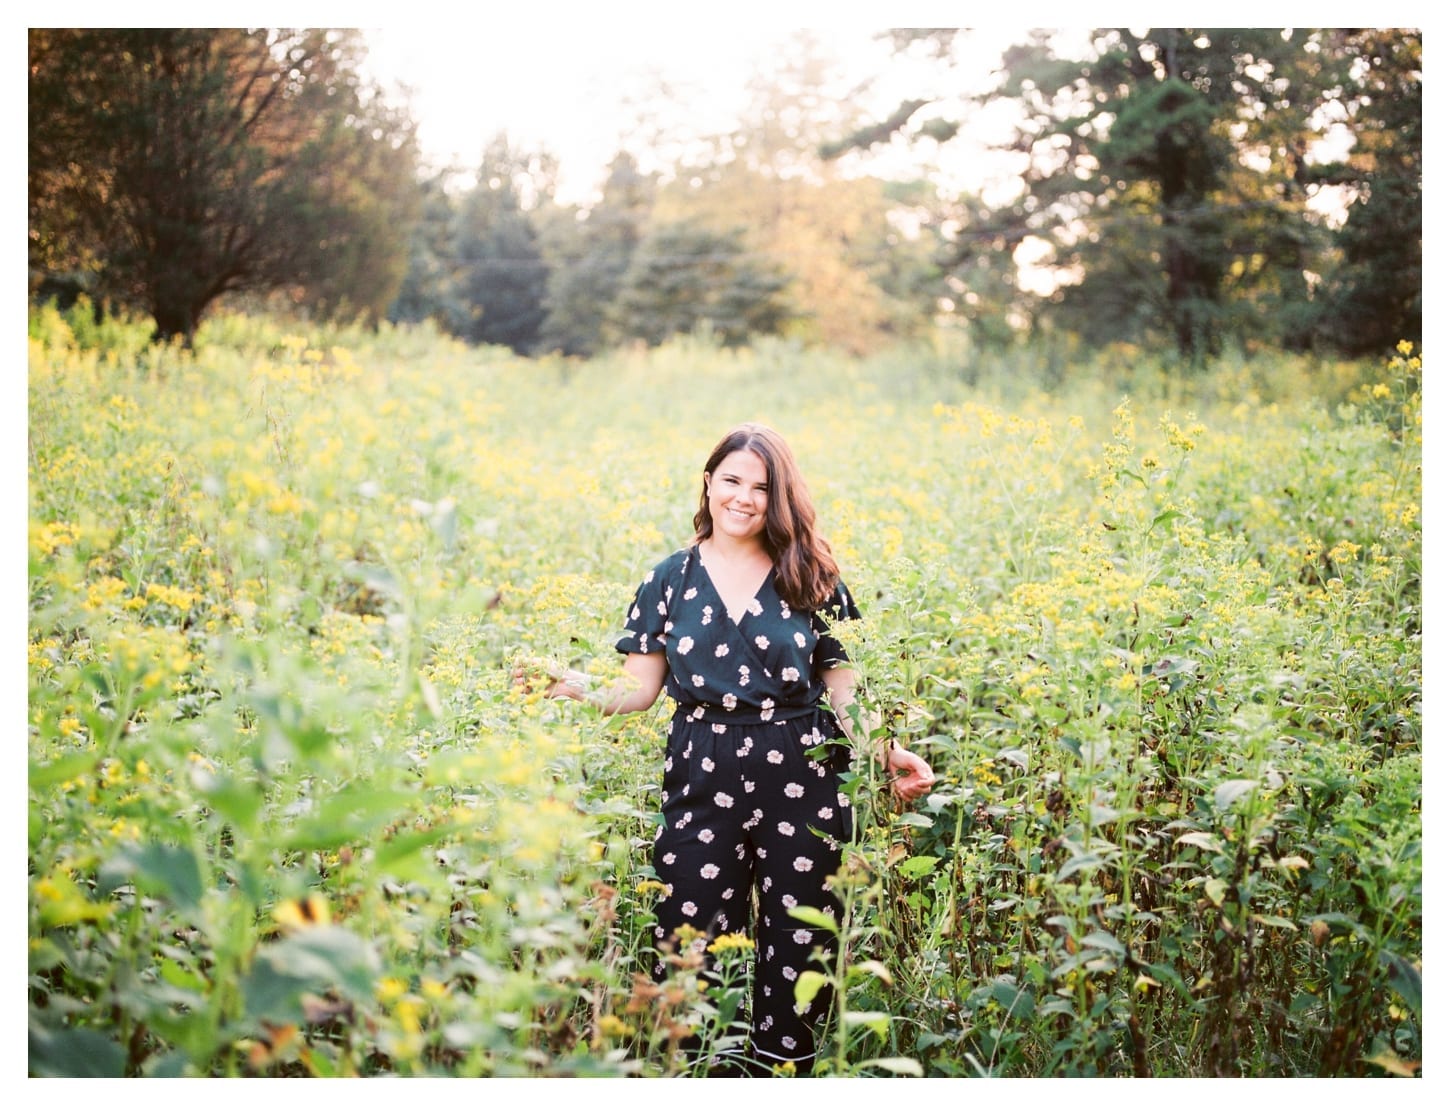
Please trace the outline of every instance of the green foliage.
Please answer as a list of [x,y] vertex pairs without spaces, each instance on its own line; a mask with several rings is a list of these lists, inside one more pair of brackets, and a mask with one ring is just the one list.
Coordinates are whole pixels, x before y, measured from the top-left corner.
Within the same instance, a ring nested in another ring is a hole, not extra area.
[[618,672],[612,641],[639,573],[687,535],[703,452],[733,420],[768,417],[795,445],[829,536],[868,618],[843,628],[883,729],[932,759],[940,784],[926,800],[898,807],[867,755],[843,778],[860,828],[840,875],[839,956],[801,980],[801,997],[831,995],[820,1073],[857,1076],[1414,1075],[1422,1058],[1421,363],[1413,348],[1318,381],[1332,401],[1309,401],[1301,362],[1224,362],[1193,381],[1120,351],[1049,394],[1050,362],[903,349],[861,361],[769,343],[726,350],[688,338],[563,369],[404,328],[293,333],[268,318],[216,315],[160,375],[125,326],[78,337],[52,308],[31,317],[28,587],[28,1071],[37,1076],[385,1075],[704,1076],[744,1031],[750,952],[735,938],[714,948],[720,971],[682,955],[651,981],[659,743],[664,710],[615,719],[520,692],[509,676],[519,654],[542,654],[600,674]]
[[29,200],[31,273],[82,272],[92,278],[94,296],[153,318],[156,340],[190,342],[209,305],[227,293],[286,290],[321,313],[380,317],[402,279],[407,229],[416,206],[411,125],[370,94],[357,75],[360,46],[355,32],[163,28],[159,29],[35,29],[29,36]]
[[[1362,356],[1420,336],[1421,46],[1418,31],[1252,28],[1100,28],[1087,32],[1036,32],[1004,53],[998,87],[970,98],[983,110],[1002,98],[1018,103],[1024,118],[1004,149],[1024,155],[1021,194],[988,206],[964,196],[947,251],[953,274],[977,291],[980,313],[1003,301],[999,280],[1013,276],[1008,261],[1018,244],[1029,240],[1056,287],[1013,308],[1041,330],[1072,334],[1097,347],[1118,341],[1171,347],[1185,360],[1221,356],[1232,344],[1335,349]],[[927,138],[942,128],[910,123],[928,101],[912,100],[889,119],[842,143],[847,147],[881,140],[898,131]],[[919,29],[896,34],[898,49],[926,42],[945,60],[961,30]],[[1326,217],[1336,194],[1349,205],[1343,227]]]
[[788,280],[778,267],[749,256],[743,243],[743,232],[719,233],[687,221],[656,226],[639,245],[624,276],[619,298],[611,307],[611,326],[622,336],[656,346],[672,336],[702,333],[717,336],[726,346],[744,345],[752,336],[781,333],[790,315],[783,293]]

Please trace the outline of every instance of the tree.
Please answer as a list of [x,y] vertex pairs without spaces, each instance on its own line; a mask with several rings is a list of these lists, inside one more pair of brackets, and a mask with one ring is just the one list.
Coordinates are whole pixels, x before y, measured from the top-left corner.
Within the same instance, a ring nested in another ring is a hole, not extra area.
[[884,183],[866,175],[847,177],[835,163],[821,159],[818,148],[853,110],[852,89],[813,37],[803,32],[747,84],[750,98],[734,131],[716,141],[712,162],[679,167],[674,180],[661,190],[657,213],[661,221],[691,219],[724,235],[739,232],[748,252],[773,259],[788,279],[792,337],[861,354],[928,325],[944,287],[931,262],[932,239],[915,234],[907,221],[892,221],[902,210]]
[[470,314],[459,336],[475,343],[505,345],[522,354],[534,351],[545,315],[544,299],[548,281],[548,270],[534,225],[524,207],[525,198],[535,205],[540,198],[529,194],[536,189],[547,189],[552,166],[516,151],[502,133],[491,141],[482,159],[477,186],[461,197],[454,240],[457,257],[459,294]]
[[632,154],[619,153],[612,163],[598,203],[575,219],[559,223],[545,249],[550,261],[546,302],[547,312],[540,338],[540,347],[569,355],[588,356],[600,351],[613,337],[608,326],[610,308],[619,295],[637,247],[646,234],[654,202],[655,177],[641,173]]
[[[1049,34],[1039,34],[1004,54],[1001,84],[973,102],[1006,96],[1018,101],[1024,115],[1014,145],[1022,160],[1023,191],[1015,201],[994,210],[986,225],[967,223],[969,242],[982,241],[994,223],[1004,250],[1031,239],[1048,248],[1047,261],[1065,285],[1052,297],[1051,314],[1060,324],[1095,338],[1166,339],[1191,358],[1215,351],[1224,336],[1282,332],[1284,319],[1307,303],[1322,233],[1306,206],[1305,161],[1318,135],[1326,92],[1320,33],[1308,31],[1166,29],[1093,31],[1084,57],[1058,57]],[[926,103],[908,100],[885,127],[860,131],[847,144],[876,141],[912,123]],[[956,31],[898,32],[902,45],[925,38],[947,54]],[[938,140],[950,138],[953,124],[935,120],[918,128]],[[1263,305],[1272,304],[1277,314],[1266,319]]]
[[396,323],[419,323],[430,320],[446,333],[459,335],[467,328],[471,313],[461,296],[455,258],[456,202],[446,188],[447,172],[430,177],[421,183],[421,210],[410,239],[409,262],[406,274],[388,311],[389,320]]
[[1343,78],[1332,87],[1333,115],[1351,128],[1355,141],[1345,159],[1311,169],[1311,181],[1350,189],[1351,199],[1344,224],[1334,239],[1341,262],[1326,273],[1317,322],[1339,347],[1353,354],[1382,353],[1403,339],[1418,343],[1422,333],[1423,268],[1422,263],[1422,39],[1418,33],[1400,30],[1362,30],[1334,34],[1325,51],[1339,59]]
[[636,250],[612,313],[612,325],[622,337],[657,345],[674,335],[707,330],[728,345],[743,345],[755,334],[781,333],[791,316],[784,294],[788,280],[776,267],[749,256],[743,244],[743,232],[721,233],[688,220],[658,225]]
[[29,40],[29,168],[30,260],[33,272],[84,271],[98,294],[153,316],[156,340],[191,340],[206,308],[220,296],[240,291],[286,289],[318,309],[381,314],[402,277],[415,159],[411,124],[388,110],[358,75],[362,39],[354,32],[221,29],[31,30]]

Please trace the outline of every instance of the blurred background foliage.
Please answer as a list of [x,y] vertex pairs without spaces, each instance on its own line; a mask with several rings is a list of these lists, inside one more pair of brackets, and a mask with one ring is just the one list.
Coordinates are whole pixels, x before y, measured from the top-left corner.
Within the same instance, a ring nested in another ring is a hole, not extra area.
[[[364,75],[365,39],[356,31],[34,29],[29,34],[29,199],[31,292],[66,307],[82,292],[98,310],[150,316],[158,339],[188,341],[216,301],[284,308],[311,320],[432,322],[448,335],[525,354],[582,356],[707,328],[733,344],[767,334],[859,354],[949,328],[999,348],[1034,339],[1099,348],[1118,342],[1173,353],[1188,367],[1230,350],[1288,349],[1327,356],[1373,354],[1421,336],[1421,37],[1415,30],[1098,29],[1067,46],[1043,31],[1006,51],[987,93],[962,73],[960,96],[911,99],[877,119],[833,84],[833,60],[804,32],[756,74],[743,114],[726,134],[685,134],[641,104],[633,147],[619,149],[589,204],[558,202],[556,158],[496,134],[469,172],[423,170],[412,119]],[[1019,185],[1011,195],[961,194],[930,171],[908,181],[873,175],[872,152],[898,142],[945,150],[983,111],[1015,104]],[[935,58],[950,79],[961,30],[889,31],[898,51]]]

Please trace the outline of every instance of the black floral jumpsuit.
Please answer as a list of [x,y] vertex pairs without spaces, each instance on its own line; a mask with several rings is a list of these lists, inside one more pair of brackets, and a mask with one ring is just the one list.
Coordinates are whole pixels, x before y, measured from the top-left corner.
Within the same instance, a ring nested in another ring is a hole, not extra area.
[[[730,617],[694,546],[670,555],[649,573],[637,592],[617,648],[621,653],[664,653],[668,664],[667,692],[677,704],[668,735],[662,797],[662,820],[655,839],[654,866],[667,890],[657,910],[656,940],[667,943],[681,924],[700,932],[695,944],[702,949],[720,933],[748,933],[750,891],[756,889],[758,915],[753,934],[756,952],[751,1008],[751,1053],[767,1063],[790,1061],[807,1070],[815,1052],[813,1027],[820,1019],[824,1001],[801,1013],[794,1008],[794,981],[803,970],[819,969],[812,950],[833,950],[831,933],[802,924],[787,912],[802,905],[839,919],[839,904],[825,882],[840,867],[840,844],[850,837],[850,808],[837,780],[850,761],[836,718],[823,704],[822,670],[847,661],[843,647],[830,633],[830,622],[860,616],[844,583],[818,611],[794,611],[777,595],[773,569],[738,623]],[[824,756],[808,754],[829,741]]]

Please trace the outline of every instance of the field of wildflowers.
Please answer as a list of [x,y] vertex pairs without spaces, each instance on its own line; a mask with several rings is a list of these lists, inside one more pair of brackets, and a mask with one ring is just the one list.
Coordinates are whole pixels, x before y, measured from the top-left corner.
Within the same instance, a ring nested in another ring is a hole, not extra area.
[[992,360],[944,347],[856,362],[777,344],[728,353],[697,340],[575,364],[466,349],[424,331],[295,333],[256,317],[218,316],[191,355],[145,348],[138,329],[50,311],[32,314],[29,368],[28,1063],[32,1075],[691,1075],[702,1071],[679,1044],[692,1030],[714,1047],[738,1037],[749,960],[738,940],[722,942],[720,979],[681,958],[663,987],[650,982],[648,936],[658,884],[649,865],[665,708],[619,719],[516,691],[508,671],[525,654],[614,673],[613,638],[642,571],[688,537],[702,458],[726,426],[748,417],[772,423],[792,442],[866,620],[845,630],[884,724],[932,760],[941,783],[927,800],[896,808],[865,759],[848,778],[861,829],[842,874],[842,953],[802,986],[837,985],[822,1075],[1416,1075],[1421,1061],[1421,362],[1406,345],[1377,365],[1312,365],[1270,356],[1176,379],[1124,349],[1060,375],[1024,353]]

